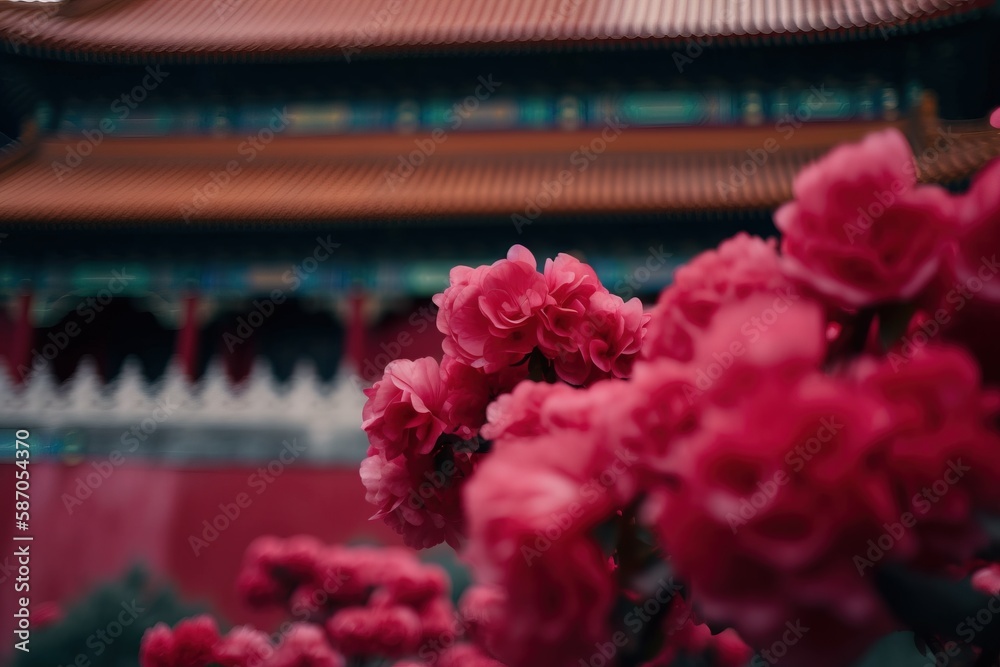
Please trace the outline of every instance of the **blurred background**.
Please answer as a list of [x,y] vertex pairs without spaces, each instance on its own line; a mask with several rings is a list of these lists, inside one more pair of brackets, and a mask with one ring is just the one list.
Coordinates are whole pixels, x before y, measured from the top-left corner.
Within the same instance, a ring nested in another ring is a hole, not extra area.
[[[1000,102],[1000,8],[989,0],[467,0],[0,0],[0,537],[8,545],[14,530],[14,439],[20,429],[31,433],[31,604],[35,627],[47,626],[50,651],[19,664],[63,665],[84,654],[91,665],[131,665],[144,627],[206,608],[229,622],[274,623],[237,604],[232,584],[245,546],[257,535],[309,533],[329,542],[398,543],[366,503],[356,468],[368,444],[360,428],[363,393],[390,360],[441,354],[431,297],[445,287],[451,266],[490,263],[521,242],[541,260],[568,251],[590,262],[612,292],[652,303],[679,264],[739,230],[770,235],[772,209],[790,197],[793,173],[834,146],[888,126],[901,128],[913,144],[921,179],[962,189],[971,173],[1000,152],[1000,138],[985,119]],[[12,548],[0,550],[0,635],[11,636],[17,566]],[[91,634],[132,596],[146,609],[113,645]]]

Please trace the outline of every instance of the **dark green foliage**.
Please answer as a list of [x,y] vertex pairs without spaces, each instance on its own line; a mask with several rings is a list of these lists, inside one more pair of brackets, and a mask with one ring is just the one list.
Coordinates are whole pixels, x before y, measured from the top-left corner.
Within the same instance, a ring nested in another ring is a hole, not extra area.
[[103,585],[89,593],[75,604],[65,609],[63,618],[48,627],[31,631],[30,653],[16,651],[14,667],[137,667],[140,642],[145,630],[162,621],[172,626],[181,619],[202,613],[204,609],[183,603],[176,595],[170,585],[153,579],[141,566],[134,566],[122,579]]

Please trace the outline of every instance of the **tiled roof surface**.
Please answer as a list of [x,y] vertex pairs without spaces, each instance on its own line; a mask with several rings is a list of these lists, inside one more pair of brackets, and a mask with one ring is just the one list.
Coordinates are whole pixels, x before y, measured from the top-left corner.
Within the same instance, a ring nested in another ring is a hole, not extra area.
[[259,56],[329,53],[346,57],[358,52],[439,50],[453,48],[545,46],[554,47],[633,40],[648,41],[694,37],[812,37],[819,33],[880,33],[917,22],[958,15],[986,4],[986,0],[393,0],[122,0],[102,4],[88,12],[70,11],[76,4],[25,3],[0,0],[0,43],[14,49],[76,57],[98,54],[125,57],[136,54],[182,58],[210,55],[243,59]]
[[[841,141],[853,140],[885,123],[829,124],[799,130],[791,142],[780,144],[758,168],[747,164],[747,149],[758,150],[773,134],[773,128],[705,131],[631,130],[614,139],[591,159],[576,151],[596,140],[600,134],[452,136],[431,155],[408,157],[415,147],[413,137],[354,138],[277,138],[250,161],[234,139],[197,140],[107,139],[67,172],[52,165],[65,163],[71,142],[48,139],[31,155],[0,172],[0,220],[45,222],[78,221],[113,224],[159,221],[196,224],[206,221],[380,220],[528,214],[533,201],[543,214],[646,213],[773,207],[790,198],[792,177],[801,167]],[[924,163],[924,181],[951,181],[965,177],[1000,152],[1000,133],[983,124],[952,127],[947,150]],[[907,125],[916,148],[933,143],[932,131]],[[554,190],[562,174],[564,184],[557,196],[546,195]],[[750,175],[743,181],[735,172],[742,166]],[[409,172],[403,163],[419,164]]]

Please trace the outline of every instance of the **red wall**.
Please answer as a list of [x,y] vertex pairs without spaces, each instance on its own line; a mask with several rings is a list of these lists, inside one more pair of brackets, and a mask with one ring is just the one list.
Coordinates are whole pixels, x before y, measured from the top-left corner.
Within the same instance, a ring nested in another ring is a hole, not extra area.
[[[247,483],[257,466],[188,469],[126,464],[115,470],[70,515],[61,497],[74,492],[79,479],[94,471],[89,461],[76,466],[41,461],[30,465],[30,529],[26,534],[14,529],[14,465],[0,465],[0,601],[0,634],[10,638],[15,601],[14,582],[17,565],[11,535],[31,534],[31,605],[47,601],[70,603],[102,581],[119,577],[137,559],[174,580],[186,601],[203,601],[230,622],[253,622],[265,627],[273,625],[277,617],[248,613],[235,598],[234,583],[245,547],[260,534],[290,535],[308,533],[330,543],[357,540],[397,544],[399,539],[379,521],[367,521],[374,509],[364,501],[364,492],[356,468],[324,468],[288,467],[264,487]],[[220,514],[219,504],[233,504],[241,492],[251,501],[230,526],[196,556],[189,542],[190,535],[202,536],[205,522]],[[8,558],[14,573],[4,575],[4,558]],[[10,649],[11,642],[5,642],[0,654]]]

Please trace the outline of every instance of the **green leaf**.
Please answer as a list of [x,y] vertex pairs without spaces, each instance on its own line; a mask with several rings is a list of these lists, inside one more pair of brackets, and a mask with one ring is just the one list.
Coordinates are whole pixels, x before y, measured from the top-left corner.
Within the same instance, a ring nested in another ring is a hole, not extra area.
[[910,632],[896,632],[888,635],[871,647],[864,657],[855,663],[854,667],[925,667],[928,663],[928,657],[919,651],[914,644],[914,635]]
[[543,355],[536,349],[530,355],[528,363],[529,369],[529,379],[535,382],[546,382],[546,369],[547,361]]
[[916,305],[909,303],[886,304],[878,309],[879,338],[883,349],[889,349],[902,339],[906,332],[916,310]]
[[988,545],[976,556],[982,559],[992,561],[1000,561],[1000,517],[993,515],[979,514],[979,522],[985,533],[988,539]]
[[558,379],[555,373],[554,365],[537,347],[528,355],[529,379],[535,382],[543,382],[551,384],[556,383]]
[[618,544],[620,533],[619,519],[616,517],[594,527],[591,533],[601,548],[604,555],[609,558],[614,554]]
[[[877,569],[874,574],[876,586],[893,614],[908,627],[920,636],[952,638],[956,635],[957,628],[982,610],[989,608],[990,597],[972,587],[970,577],[957,581],[912,570],[900,565],[886,565]],[[988,651],[992,649],[1000,639],[996,628],[1000,625],[1000,615],[991,614],[994,618],[985,631],[977,633],[976,643]]]

